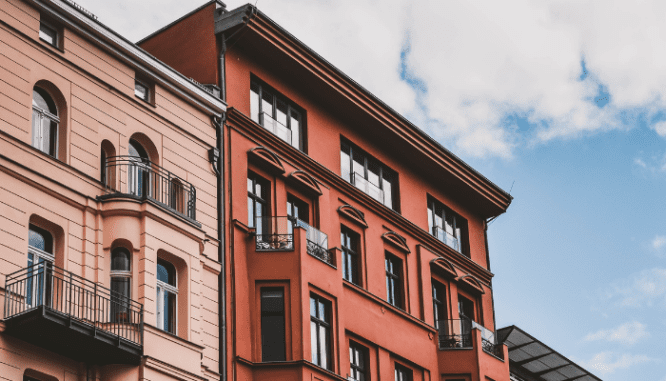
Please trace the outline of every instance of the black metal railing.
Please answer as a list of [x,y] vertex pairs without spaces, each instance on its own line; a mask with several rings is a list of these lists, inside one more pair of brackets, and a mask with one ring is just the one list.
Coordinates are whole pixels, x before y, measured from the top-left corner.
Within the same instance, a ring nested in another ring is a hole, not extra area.
[[306,230],[307,253],[329,264],[333,264],[333,259],[331,254],[328,249],[328,239],[327,235],[316,228],[299,219],[295,219],[292,223]]
[[482,349],[486,352],[495,356],[503,359],[503,353],[502,344],[497,342],[496,337],[494,332],[487,329],[480,324],[464,316],[460,316],[460,319],[446,320],[442,320],[438,321],[439,339],[439,349],[458,348],[469,348],[473,347],[472,333],[472,329],[478,329],[480,333],[482,341]]
[[254,224],[255,231],[256,251],[289,251],[294,249],[293,240],[293,231],[290,217],[257,217]]
[[460,319],[442,320],[438,321],[439,341],[439,349],[460,348],[469,348],[473,347],[472,334],[471,335],[472,325],[472,320],[464,318]]
[[125,296],[72,273],[57,267],[47,262],[42,262],[7,275],[5,282],[5,293],[4,318],[8,320],[42,307],[70,318],[115,335],[118,337],[139,345],[143,345],[143,305]]
[[188,182],[151,162],[132,156],[117,156],[106,158],[104,179],[108,192],[129,195],[141,198],[148,198],[170,209],[191,219],[196,221],[196,188]]

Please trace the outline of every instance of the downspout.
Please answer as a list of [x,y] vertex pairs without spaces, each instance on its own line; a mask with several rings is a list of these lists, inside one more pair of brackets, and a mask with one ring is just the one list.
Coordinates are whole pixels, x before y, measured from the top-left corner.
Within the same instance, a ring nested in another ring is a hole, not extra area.
[[[222,270],[219,277],[220,305],[220,365],[221,381],[227,381],[227,337],[226,312],[227,308],[226,304],[227,300],[226,287],[226,260],[225,249],[226,245],[225,236],[225,194],[224,171],[225,156],[224,145],[224,124],[226,120],[226,113],[222,115],[217,126],[217,149],[219,153],[218,164],[218,181],[217,185],[218,193],[218,216],[219,260]],[[220,95],[222,100],[226,102],[225,58],[226,48],[226,43],[223,33],[221,37],[219,59]]]

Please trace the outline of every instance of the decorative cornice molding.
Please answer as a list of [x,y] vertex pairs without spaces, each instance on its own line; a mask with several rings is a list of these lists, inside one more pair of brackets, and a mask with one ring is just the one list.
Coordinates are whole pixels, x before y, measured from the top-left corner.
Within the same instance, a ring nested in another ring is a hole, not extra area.
[[322,195],[322,192],[316,180],[310,175],[306,172],[301,170],[297,170],[290,173],[286,178],[290,179],[304,187],[310,191],[315,193],[318,196]]
[[337,210],[340,215],[347,218],[361,226],[367,229],[368,225],[366,221],[365,222],[365,217],[363,212],[354,207],[350,205],[346,204],[341,206]]
[[248,156],[253,157],[260,160],[260,162],[274,171],[281,174],[285,172],[285,169],[278,155],[266,148],[262,146],[257,147],[253,148],[248,151]]
[[385,233],[381,236],[383,240],[389,243],[406,253],[412,253],[407,245],[406,239],[399,234],[393,231],[390,231]]

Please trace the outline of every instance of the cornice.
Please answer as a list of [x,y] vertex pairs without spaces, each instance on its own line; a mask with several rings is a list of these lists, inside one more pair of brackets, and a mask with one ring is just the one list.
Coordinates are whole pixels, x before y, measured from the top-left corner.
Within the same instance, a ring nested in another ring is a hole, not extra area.
[[350,200],[370,210],[412,236],[423,246],[435,254],[445,258],[450,262],[467,273],[473,275],[483,282],[488,283],[494,275],[488,270],[462,254],[452,249],[424,230],[398,213],[378,202],[357,188],[329,169],[277,137],[267,130],[259,126],[248,117],[232,107],[227,110],[227,126],[237,131],[256,143],[270,149],[273,153],[278,154],[282,162],[287,162],[296,168],[306,171],[312,176],[322,181],[325,185],[334,187]]

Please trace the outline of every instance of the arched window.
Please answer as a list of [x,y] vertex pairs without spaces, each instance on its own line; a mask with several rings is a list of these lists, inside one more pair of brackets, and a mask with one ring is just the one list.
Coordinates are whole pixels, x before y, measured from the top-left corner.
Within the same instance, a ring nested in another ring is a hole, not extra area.
[[129,322],[129,312],[131,293],[131,255],[129,250],[123,247],[118,247],[112,250],[111,261],[111,288],[112,292],[111,299],[111,309],[112,315],[111,317],[113,322]]
[[37,86],[33,88],[32,113],[32,146],[53,157],[57,157],[57,144],[59,117],[56,105],[52,97],[43,89]]
[[103,140],[101,144],[100,161],[100,166],[101,180],[103,184],[110,188],[115,189],[116,184],[115,183],[116,159],[115,158],[116,154],[115,148],[111,142],[107,140]]
[[128,148],[130,159],[130,166],[128,169],[128,181],[129,193],[138,196],[146,196],[149,182],[150,167],[149,166],[149,157],[146,151],[140,143],[133,139],[130,139]]
[[170,263],[158,258],[157,265],[157,327],[172,334],[176,334],[176,298],[178,290],[176,284],[176,268]]
[[28,248],[28,267],[26,285],[26,304],[30,307],[35,307],[44,303],[50,295],[50,290],[51,282],[46,281],[47,272],[50,272],[52,266],[54,261],[54,245],[53,236],[45,230],[31,224],[29,227]]

